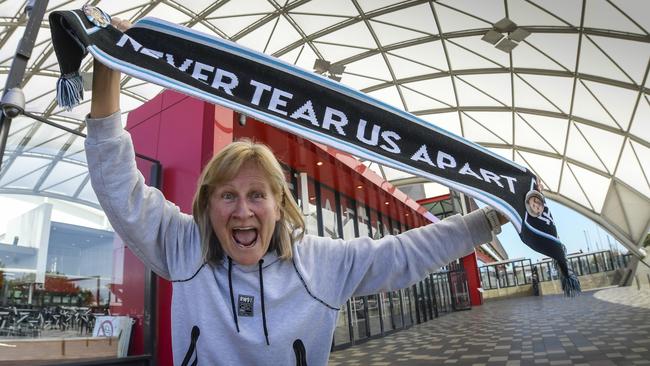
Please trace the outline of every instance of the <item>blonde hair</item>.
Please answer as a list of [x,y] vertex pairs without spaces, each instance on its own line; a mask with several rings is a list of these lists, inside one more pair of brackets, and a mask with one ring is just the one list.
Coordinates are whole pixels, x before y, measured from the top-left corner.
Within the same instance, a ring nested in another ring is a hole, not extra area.
[[210,220],[210,198],[217,187],[234,178],[245,163],[251,162],[255,163],[268,179],[269,184],[280,210],[280,219],[276,223],[268,251],[276,250],[278,255],[282,259],[292,259],[292,241],[301,239],[305,231],[305,224],[301,212],[288,187],[283,169],[271,150],[266,145],[246,140],[241,140],[232,143],[215,155],[204,168],[199,179],[198,186],[193,199],[193,217],[199,228],[203,260],[212,265],[220,263],[224,256],[224,252],[216,236]]

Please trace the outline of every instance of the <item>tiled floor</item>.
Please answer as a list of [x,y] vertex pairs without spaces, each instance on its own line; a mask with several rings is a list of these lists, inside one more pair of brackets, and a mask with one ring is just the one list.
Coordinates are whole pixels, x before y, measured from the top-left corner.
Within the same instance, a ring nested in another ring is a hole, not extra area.
[[436,365],[440,364],[469,365],[650,365],[650,289],[639,290],[635,287],[613,288],[587,292],[576,298],[569,299],[558,296],[531,297],[491,302],[468,311],[453,313],[383,338],[374,340],[331,354],[329,365]]

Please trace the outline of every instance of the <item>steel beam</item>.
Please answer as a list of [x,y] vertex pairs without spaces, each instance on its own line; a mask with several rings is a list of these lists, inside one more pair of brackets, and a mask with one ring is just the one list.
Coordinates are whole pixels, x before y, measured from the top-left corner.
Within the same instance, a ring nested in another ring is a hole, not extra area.
[[[35,41],[39,31],[41,22],[44,16],[49,0],[40,0],[34,2],[25,31],[16,51],[15,55],[4,89],[3,96],[10,89],[16,87],[21,87],[27,64],[31,56]],[[2,113],[0,116],[0,171],[2,167],[2,160],[6,146],[12,119],[6,116]]]

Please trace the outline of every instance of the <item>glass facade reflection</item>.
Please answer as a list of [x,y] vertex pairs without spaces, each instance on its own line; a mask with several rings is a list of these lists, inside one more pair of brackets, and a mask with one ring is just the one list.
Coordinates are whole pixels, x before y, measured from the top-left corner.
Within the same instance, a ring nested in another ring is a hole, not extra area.
[[336,204],[337,200],[334,191],[324,186],[321,186],[320,195],[321,200],[320,205],[322,214],[323,232],[324,236],[332,238],[340,238],[339,229],[339,212],[338,207]]
[[355,202],[347,197],[341,197],[341,215],[342,227],[343,239],[348,240],[359,236],[359,231],[356,225],[356,217]]
[[[81,354],[86,359],[145,354],[145,334],[151,334],[150,322],[145,318],[145,294],[150,288],[147,283],[153,276],[132,253],[114,232],[103,212],[96,205],[82,200],[23,195],[2,194],[0,198],[0,205],[13,208],[13,212],[4,211],[0,218],[0,343],[7,344],[18,350],[13,354],[0,353],[0,360],[63,360],[79,358]],[[128,318],[132,324],[130,341],[124,354],[118,351],[119,335],[101,334],[94,332],[99,318],[108,316]],[[147,172],[151,162],[139,160],[138,164]],[[23,347],[29,347],[30,352],[25,352]]]
[[[441,275],[431,276],[408,288],[352,298],[341,306],[332,342],[334,349],[347,347],[371,338],[384,335],[438,317],[438,311],[452,311],[450,288],[447,273]],[[367,202],[350,197],[308,177],[302,177],[308,184],[300,183],[301,174],[288,168],[291,172],[292,182],[297,200],[303,210],[308,233],[347,240],[363,236],[378,239],[386,235],[396,235],[412,227],[416,227],[424,223],[412,215],[398,214],[398,209],[384,203],[381,212],[367,206]],[[308,191],[305,195],[301,190],[305,185]]]

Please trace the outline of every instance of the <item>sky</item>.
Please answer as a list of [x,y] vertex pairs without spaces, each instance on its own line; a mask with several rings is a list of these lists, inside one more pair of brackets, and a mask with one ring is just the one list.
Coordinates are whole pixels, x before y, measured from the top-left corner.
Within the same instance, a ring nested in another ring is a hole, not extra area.
[[[614,237],[610,235],[596,223],[579,213],[567,207],[549,199],[545,199],[553,216],[560,239],[567,248],[567,253],[574,253],[581,250],[584,252],[610,249],[609,241],[613,247],[618,249],[622,252],[628,252]],[[502,233],[498,237],[507,253],[510,259],[523,257],[532,259],[533,262],[545,256],[532,250],[521,241],[513,225],[509,224],[503,226]]]

